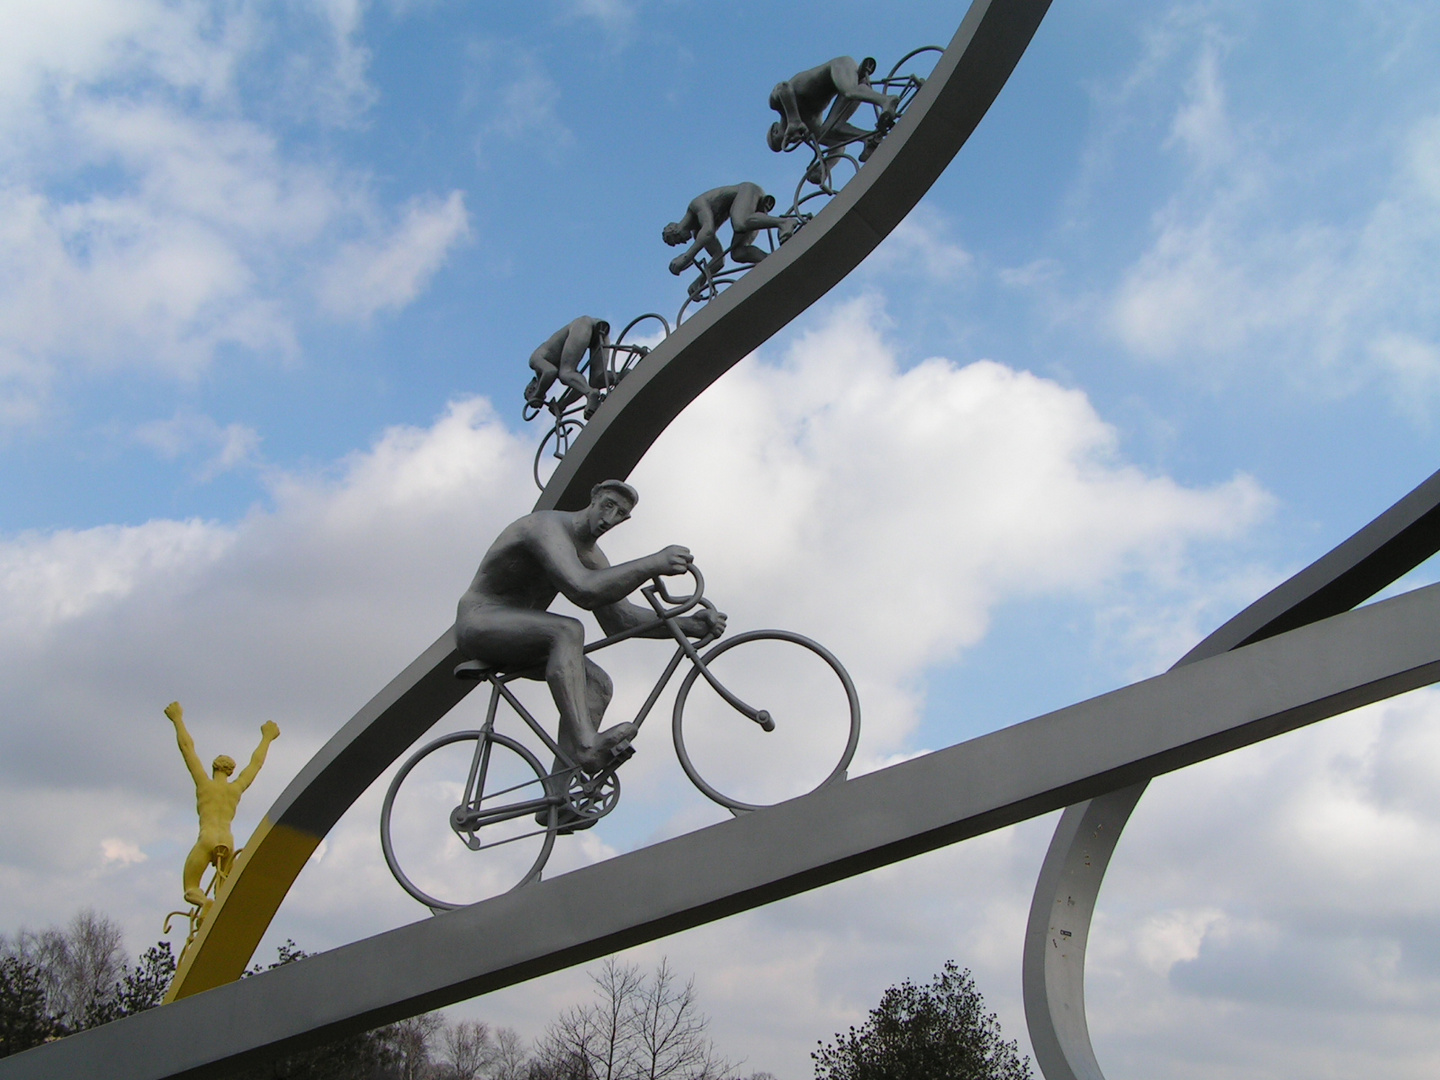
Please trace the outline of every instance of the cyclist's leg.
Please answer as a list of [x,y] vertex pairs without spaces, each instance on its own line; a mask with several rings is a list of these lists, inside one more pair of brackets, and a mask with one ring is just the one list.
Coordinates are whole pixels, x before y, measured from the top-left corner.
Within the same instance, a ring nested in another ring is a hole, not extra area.
[[546,394],[558,375],[559,370],[546,353],[545,345],[540,347],[530,356],[529,365],[535,373],[525,391],[525,398],[527,402],[536,407],[543,405]]
[[575,398],[586,398],[588,410],[593,412],[593,407],[598,401],[599,395],[591,386],[589,380],[578,369],[590,347],[594,334],[594,322],[587,318],[575,319],[570,325],[565,341],[561,349],[558,365],[558,380],[574,393]]
[[[463,654],[512,671],[541,666],[560,715],[558,740],[563,750],[587,771],[596,771],[608,762],[613,745],[633,733],[633,725],[619,725],[602,734],[597,726],[609,699],[609,678],[583,655],[584,627],[577,619],[542,611],[490,606],[462,610],[456,624],[457,645]],[[591,669],[600,674],[591,698]],[[592,705],[599,706],[592,718]]]
[[[607,764],[616,745],[624,740],[632,738],[636,730],[633,722],[625,722],[601,731],[600,727],[604,714],[613,695],[613,684],[607,673],[587,657],[584,664],[586,686],[585,697],[587,734],[590,738],[588,747],[578,743],[573,734],[562,727],[558,740],[562,753],[592,772]],[[558,773],[563,766],[563,761],[557,759],[555,769]]]
[[465,655],[511,671],[543,666],[545,678],[560,714],[561,733],[569,731],[582,748],[594,742],[587,734],[586,688],[583,647],[584,627],[578,620],[548,612],[517,608],[487,606],[461,610],[456,626],[457,647]]

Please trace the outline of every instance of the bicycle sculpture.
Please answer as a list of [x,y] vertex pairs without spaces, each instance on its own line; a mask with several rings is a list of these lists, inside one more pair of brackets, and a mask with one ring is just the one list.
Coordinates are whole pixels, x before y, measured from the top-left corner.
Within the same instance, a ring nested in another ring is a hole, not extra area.
[[[782,116],[769,130],[768,143],[775,152],[791,152],[804,145],[812,154],[787,210],[773,215],[776,199],[751,182],[713,188],[692,200],[680,221],[667,224],[661,233],[670,246],[690,245],[670,263],[670,272],[678,276],[691,266],[698,272],[672,323],[679,327],[692,308],[717,296],[814,218],[813,199],[833,197],[841,188],[834,171],[843,161],[855,174],[905,112],[927,77],[903,69],[919,56],[944,53],[940,46],[926,46],[908,52],[879,80],[871,79],[877,65],[873,58],[838,57],[775,85],[769,103]],[[527,422],[547,411],[553,420],[536,452],[531,474],[540,489],[604,398],[649,350],[645,344],[624,344],[625,335],[646,319],[659,322],[666,337],[673,325],[661,315],[648,313],[631,321],[612,344],[607,322],[583,315],[552,335],[529,359],[535,375],[526,389],[523,417]],[[873,127],[864,129],[849,122],[863,103],[874,108]],[[728,247],[718,240],[719,227],[729,221],[732,237]],[[547,392],[558,381],[565,389],[548,399]]]
[[[672,709],[672,734],[681,768],[702,793],[737,815],[807,793],[844,778],[859,739],[860,707],[851,677],[832,653],[806,636],[783,630],[755,630],[716,643],[727,620],[704,595],[704,580],[686,549],[675,547],[612,568],[594,543],[601,534],[627,518],[637,499],[629,485],[609,480],[597,486],[585,511],[538,511],[510,525],[493,544],[460,604],[456,643],[470,659],[455,668],[456,677],[489,683],[490,695],[482,727],[443,735],[414,753],[395,774],[382,804],[380,837],[386,862],[401,887],[436,913],[538,880],[558,837],[589,829],[615,808],[621,796],[617,768],[633,755],[635,737],[681,664],[689,661]],[[609,677],[587,656],[630,638],[669,638],[676,649],[632,721],[599,729],[612,689]],[[516,679],[548,681],[561,718],[555,738],[511,689]],[[545,610],[558,592],[593,611],[608,636],[585,646],[580,622]],[[687,575],[695,582],[690,596],[669,594],[661,576]],[[514,734],[497,731],[501,701],[524,723]],[[555,762],[548,771],[534,751],[517,737],[527,729]],[[638,586],[650,610],[624,599]]]
[[[208,776],[184,721],[182,705],[172,701],[163,711],[175,730],[178,746],[195,786],[199,825],[198,838],[186,858],[183,869],[183,895],[189,909],[167,913],[162,931],[169,935],[173,917],[180,916],[188,919],[188,935],[179,955],[183,958],[212,907],[219,888],[228,876],[239,853],[236,849],[232,826],[242,795],[252,784],[265,762],[270,744],[281,735],[279,728],[272,720],[261,724],[261,739],[249,762],[232,781],[237,762],[223,753],[214,759]],[[202,885],[202,880],[207,869],[212,871],[210,878]]]
[[[868,56],[857,64],[853,57],[839,57],[777,84],[770,95],[770,106],[782,116],[768,131],[767,142],[774,152],[791,152],[803,145],[809,148],[812,156],[796,188],[790,209],[781,216],[802,216],[801,207],[815,198],[834,196],[843,185],[835,182],[834,168],[842,161],[851,166],[851,177],[872,154],[905,111],[924,82],[926,77],[900,70],[921,54],[943,54],[942,46],[924,46],[902,56],[883,79],[871,81],[877,62]],[[849,122],[861,104],[870,104],[874,111],[873,128],[858,128]]]
[[[677,277],[693,264],[701,273],[687,288],[687,299],[677,315],[676,324],[682,322],[689,303],[711,299],[751,266],[761,261],[776,248],[776,235],[784,243],[804,222],[797,216],[771,216],[776,200],[754,183],[745,182],[711,189],[691,200],[683,218],[665,225],[661,237],[667,245],[676,246],[692,241],[687,249],[670,262],[669,271]],[[733,235],[729,247],[723,246],[718,237],[719,228],[728,220]],[[756,246],[755,241],[763,231],[767,237],[768,251]],[[726,256],[736,265],[726,270]],[[702,251],[709,256],[705,259],[697,258]]]
[[[922,54],[943,54],[942,46],[926,46],[908,52],[880,80],[871,80],[877,62],[872,58],[838,57],[777,84],[770,94],[770,106],[782,115],[769,129],[767,141],[774,152],[790,152],[805,145],[812,153],[788,209],[772,217],[775,200],[752,185],[713,189],[693,201],[684,221],[666,226],[663,239],[675,246],[694,236],[692,249],[671,262],[671,272],[678,275],[692,263],[700,273],[690,285],[675,322],[680,325],[689,307],[714,298],[815,216],[813,210],[804,208],[815,199],[833,197],[842,187],[833,170],[844,161],[855,174],[897,122],[925,82],[925,76],[901,70]],[[742,211],[714,205],[736,188],[753,188],[768,205],[755,201]],[[722,248],[714,238],[716,224],[729,216],[734,237],[730,248]],[[861,104],[873,106],[873,128],[858,128],[849,122]],[[763,229],[768,250],[761,250],[755,242]],[[702,248],[711,256],[707,260],[696,257]]]
[[[539,444],[531,467],[536,485],[542,492],[550,474],[599,405],[629,371],[650,351],[646,344],[626,343],[625,337],[650,319],[660,324],[661,339],[669,334],[672,325],[659,314],[645,313],[631,320],[611,343],[608,322],[582,316],[555,333],[532,354],[529,365],[537,372],[526,389],[522,418],[527,422],[546,411],[554,420]],[[565,389],[547,398],[548,391],[558,381]]]

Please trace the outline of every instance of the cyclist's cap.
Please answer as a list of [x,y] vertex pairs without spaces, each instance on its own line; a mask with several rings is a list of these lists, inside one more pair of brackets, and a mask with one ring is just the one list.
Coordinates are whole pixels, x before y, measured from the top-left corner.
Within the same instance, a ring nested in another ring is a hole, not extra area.
[[600,482],[593,487],[591,493],[591,502],[595,500],[602,491],[612,491],[628,499],[632,508],[638,504],[638,493],[631,485],[619,480],[611,479]]

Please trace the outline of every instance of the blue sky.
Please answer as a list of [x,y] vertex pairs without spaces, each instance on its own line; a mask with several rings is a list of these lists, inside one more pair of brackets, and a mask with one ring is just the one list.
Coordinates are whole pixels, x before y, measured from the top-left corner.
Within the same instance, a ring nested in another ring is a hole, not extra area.
[[[0,934],[65,918],[84,903],[115,914],[139,949],[172,901],[192,813],[161,707],[181,697],[201,744],[241,756],[264,718],[286,731],[240,816],[246,829],[318,745],[441,629],[488,539],[533,500],[526,457],[541,433],[518,416],[529,351],[572,316],[674,312],[683,297],[659,229],[706,187],[751,179],[784,200],[800,166],[764,146],[772,83],[835,54],[894,58],[954,34],[963,5],[699,4],[636,1],[254,3],[71,0],[0,8],[0,800]],[[828,642],[852,665],[866,697],[866,765],[954,742],[1163,669],[1224,618],[1359,527],[1428,475],[1440,459],[1440,300],[1432,283],[1440,249],[1440,15],[1430,3],[1057,2],[986,120],[916,212],[855,274],[695,404],[635,473],[645,500],[611,557],[679,540],[693,546],[736,626],[792,625]],[[1440,850],[1435,700],[1424,692],[1156,783],[1136,817],[1102,901],[1091,971],[1091,1029],[1111,1076],[1283,1076],[1434,1075],[1440,972],[1423,944],[1440,911],[1426,853]],[[806,1075],[810,1042],[852,1023],[891,981],[926,977],[950,957],[972,967],[1011,1035],[1024,1039],[1017,978],[1025,906],[1051,825],[1047,819],[651,947],[694,970],[727,1050],[785,1078]],[[371,796],[342,824],[277,921],[273,936],[325,948],[418,916],[379,866]],[[708,820],[659,740],[628,768],[627,810],[576,859],[595,858]],[[572,973],[465,1007],[528,1032],[584,987]],[[638,688],[651,660],[639,653],[615,669]],[[98,792],[111,811],[98,835],[89,809]]]

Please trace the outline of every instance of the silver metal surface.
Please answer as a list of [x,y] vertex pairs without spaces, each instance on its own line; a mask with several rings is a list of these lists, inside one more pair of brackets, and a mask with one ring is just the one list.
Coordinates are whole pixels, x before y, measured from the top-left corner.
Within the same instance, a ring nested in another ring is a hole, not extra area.
[[941,847],[1267,738],[1383,698],[1440,680],[1440,586],[1432,586],[1246,646],[979,738],[508,894],[229,984],[0,1061],[0,1080],[94,1077],[145,1080],[223,1075],[241,1065],[475,996]]
[[[1148,779],[1067,808],[1052,840],[1036,885],[1027,925],[1022,980],[1027,1022],[1036,1059],[1047,1080],[1105,1080],[1090,1040],[1084,994],[1085,960],[1091,921],[1103,879],[1121,832],[1148,784]],[[1440,472],[1436,473],[1349,539],[1245,609],[1206,638],[1177,663],[1177,668],[1353,608],[1440,550]]]

